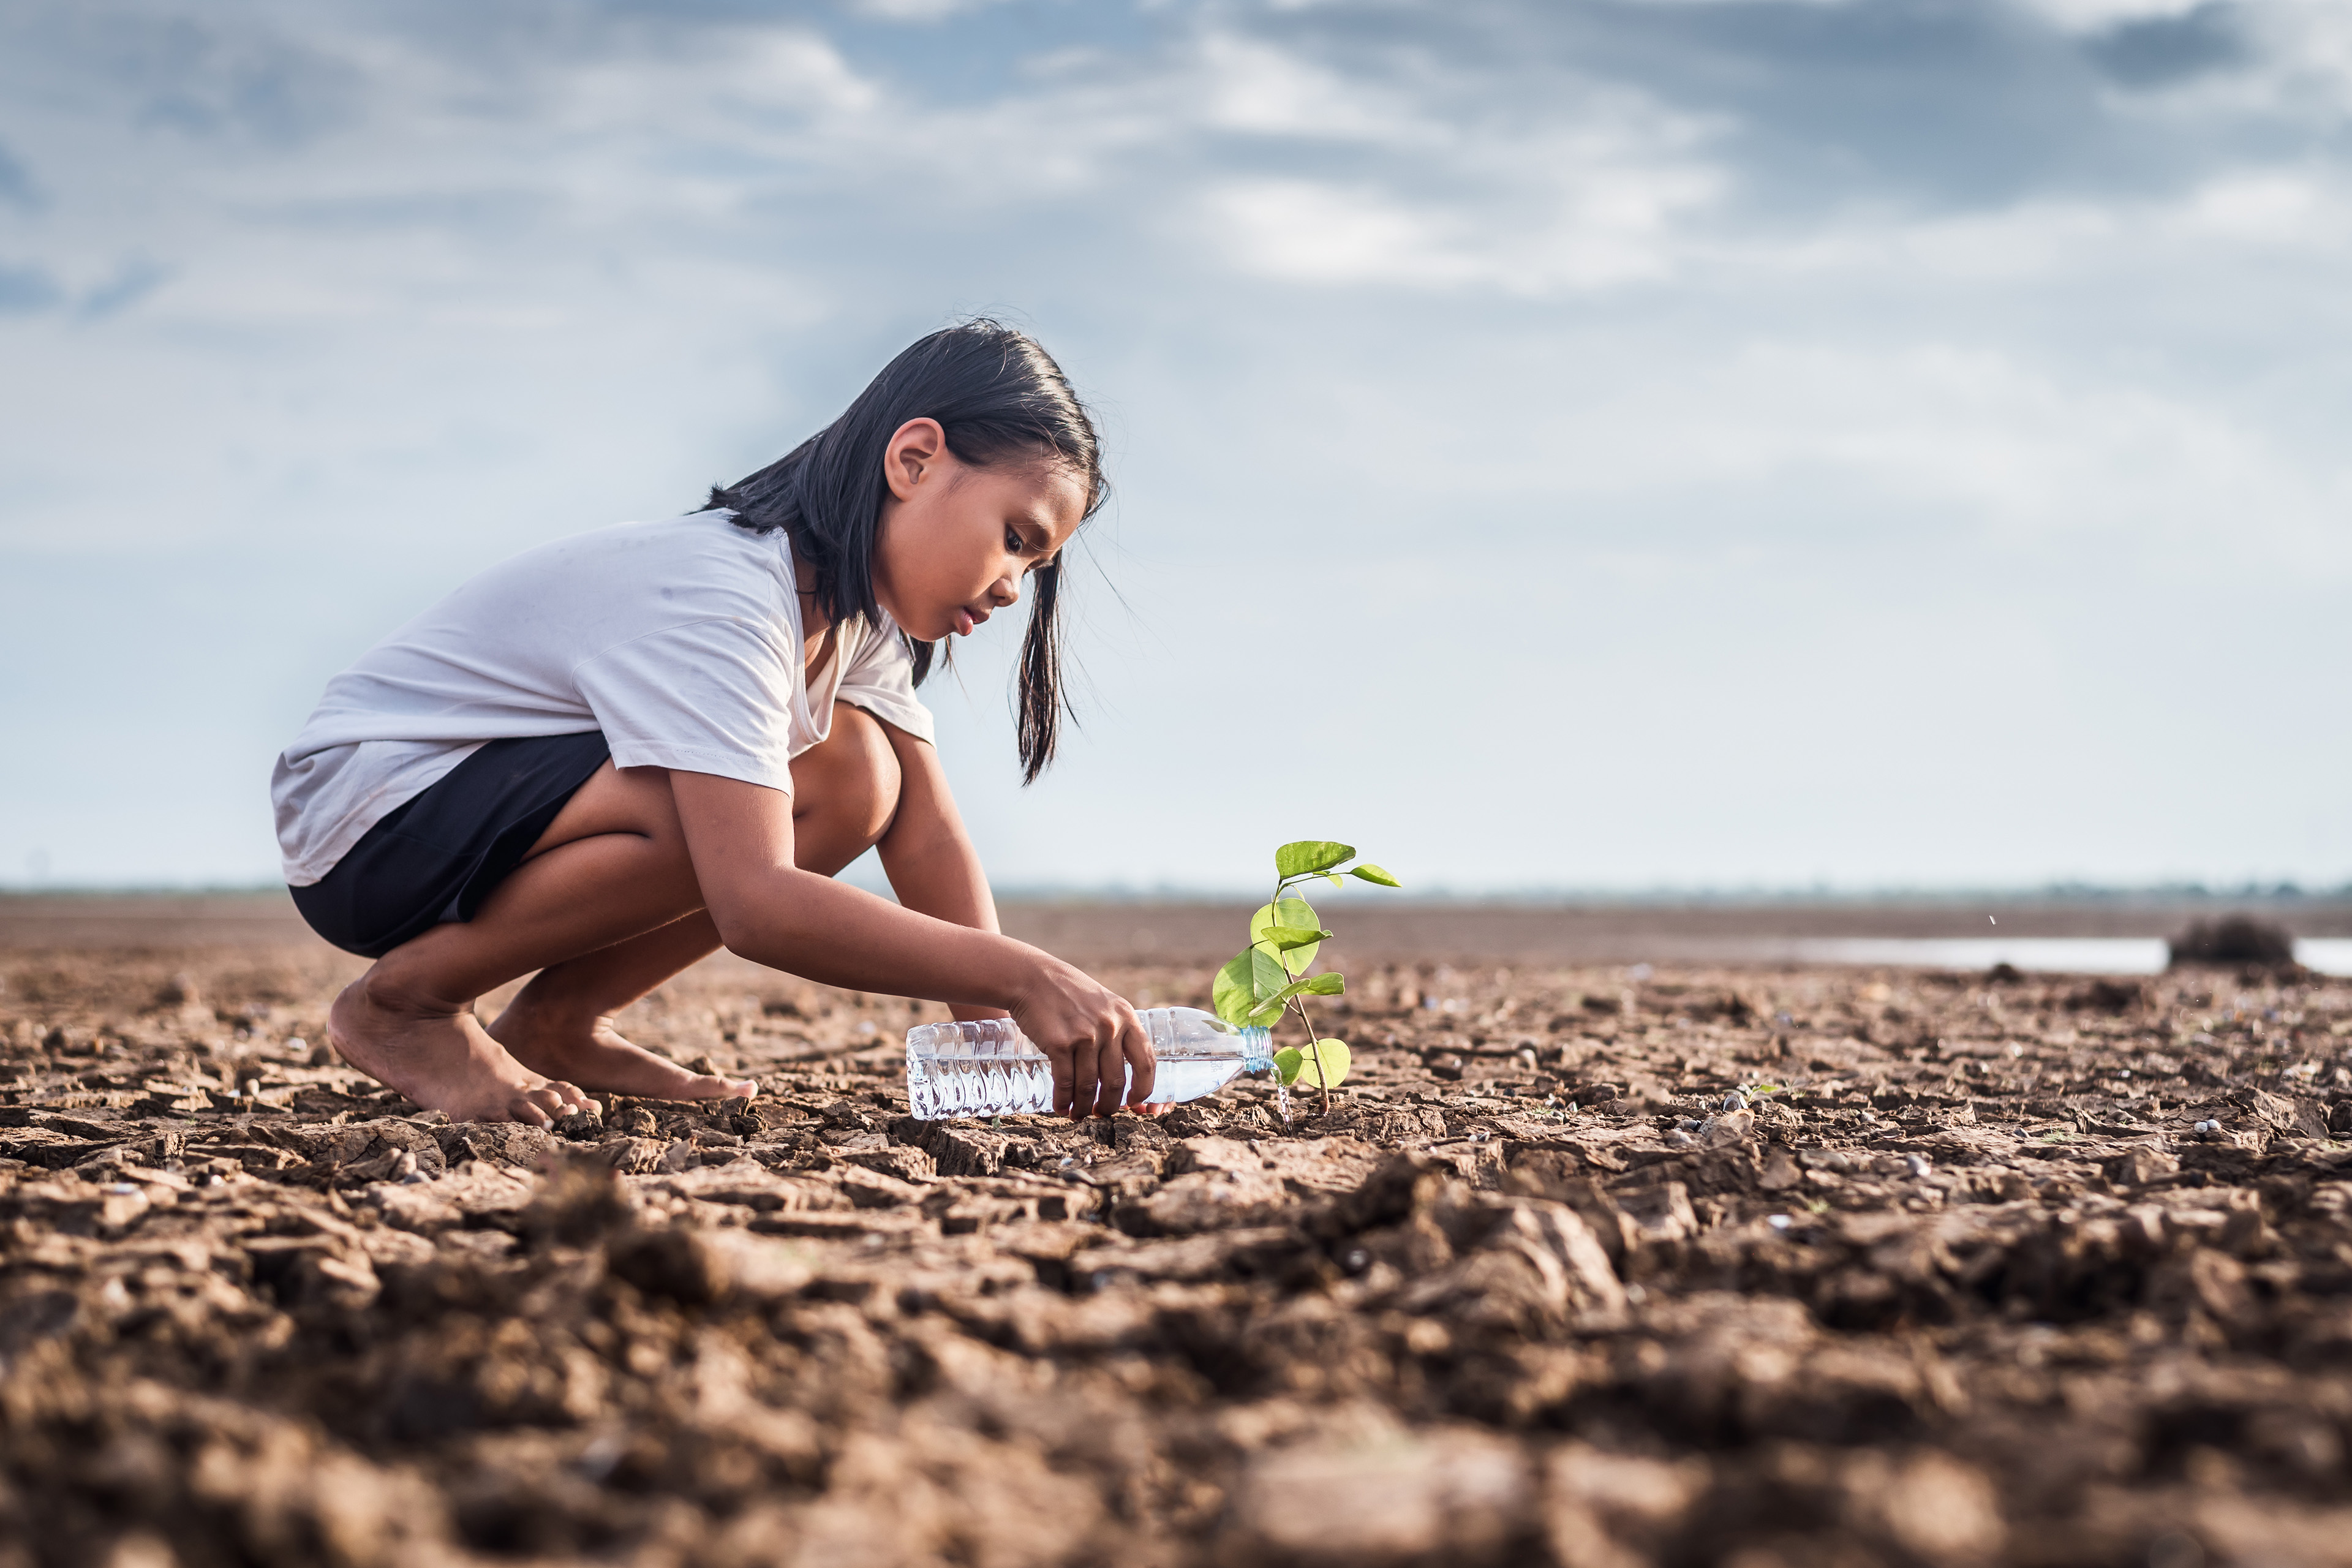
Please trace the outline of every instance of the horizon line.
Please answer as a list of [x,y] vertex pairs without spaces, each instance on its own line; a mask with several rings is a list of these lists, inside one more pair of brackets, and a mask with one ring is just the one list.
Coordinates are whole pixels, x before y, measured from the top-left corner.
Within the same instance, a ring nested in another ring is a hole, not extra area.
[[[1719,904],[2050,902],[2112,902],[2139,900],[2312,902],[2352,901],[2352,882],[2310,888],[2290,879],[2251,879],[2231,883],[2185,879],[2103,883],[2069,879],[2026,884],[1904,883],[1873,884],[1540,884],[1468,886],[1450,884],[1382,890],[1384,900],[1407,903],[1583,904],[1612,905]],[[992,890],[1006,902],[1237,903],[1263,900],[1264,888],[1207,884],[1046,881],[1003,883]],[[125,882],[28,884],[0,882],[0,899],[149,897],[245,897],[284,892],[277,882]],[[1369,898],[1367,890],[1349,887],[1345,892]],[[869,891],[887,887],[877,877]]]

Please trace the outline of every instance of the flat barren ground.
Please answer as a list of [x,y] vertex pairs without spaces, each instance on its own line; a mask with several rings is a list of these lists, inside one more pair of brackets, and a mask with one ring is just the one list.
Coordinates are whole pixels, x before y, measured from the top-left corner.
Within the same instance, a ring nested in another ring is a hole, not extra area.
[[[562,1132],[446,1124],[343,1068],[321,1044],[324,1007],[352,962],[292,947],[0,952],[0,1563],[125,1568],[604,1561],[667,1564],[1458,1564],[2284,1568],[2352,1562],[2352,984],[2221,971],[2137,983],[1924,973],[1364,964],[1332,1023],[1356,1045],[1359,1073],[1327,1111],[1247,1082],[1160,1121],[919,1123],[905,1117],[901,1035],[938,1008],[827,991],[729,962],[699,967],[627,1016],[640,1041],[759,1077],[759,1098],[709,1108],[627,1101]],[[1123,963],[1103,973],[1141,1004],[1204,1000],[1205,970]]]

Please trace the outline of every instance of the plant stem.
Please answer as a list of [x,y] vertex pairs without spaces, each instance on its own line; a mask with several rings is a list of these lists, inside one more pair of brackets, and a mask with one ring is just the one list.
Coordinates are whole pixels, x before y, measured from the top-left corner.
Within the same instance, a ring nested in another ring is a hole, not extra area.
[[1320,1099],[1320,1113],[1328,1118],[1330,1110],[1328,1075],[1320,1055],[1317,1033],[1306,1010],[1303,994],[1291,998],[1308,1037],[1309,1059],[1314,1062]]
[[[1314,1065],[1319,1099],[1319,1113],[1328,1118],[1331,1109],[1327,1070],[1318,1047],[1318,1037],[1301,994],[1291,997],[1290,1004],[1297,1013],[1307,1036],[1307,1056]],[[1308,879],[1305,875],[1301,877],[1279,881],[1270,907],[1276,909],[1278,921],[1278,906],[1286,890],[1295,882]],[[1290,973],[1286,955],[1276,955],[1286,974]]]

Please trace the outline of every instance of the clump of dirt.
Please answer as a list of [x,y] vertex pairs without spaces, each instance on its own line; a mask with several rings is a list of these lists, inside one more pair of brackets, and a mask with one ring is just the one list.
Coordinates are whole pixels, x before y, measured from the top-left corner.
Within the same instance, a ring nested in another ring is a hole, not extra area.
[[[919,1123],[905,1115],[899,1036],[939,1010],[706,965],[625,1020],[637,1037],[760,1079],[758,1097],[713,1106],[614,1101],[555,1131],[447,1124],[350,1071],[316,1043],[342,963],[292,953],[11,955],[0,978],[0,1564],[347,1565],[602,1561],[660,1563],[1861,1565],[2337,1563],[2352,1519],[2352,985],[2187,972],[2147,982],[1827,971],[1374,971],[1337,1009],[1360,1066],[1329,1114],[1280,1122],[1269,1090],[1249,1082],[1157,1121]],[[1142,1003],[1198,1000],[1199,974],[1131,966],[1107,975]]]
[[2167,944],[2170,967],[2238,967],[2286,971],[2296,968],[2294,937],[2284,927],[2241,913],[2209,921],[2198,921]]

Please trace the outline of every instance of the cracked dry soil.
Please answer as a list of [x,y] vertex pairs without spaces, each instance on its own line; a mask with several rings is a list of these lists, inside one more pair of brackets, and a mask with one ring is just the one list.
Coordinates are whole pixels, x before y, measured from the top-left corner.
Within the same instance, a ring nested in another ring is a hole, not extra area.
[[[2310,1564],[2352,1562],[2352,985],[2305,977],[2193,973],[2145,983],[1832,971],[1379,971],[1338,1011],[1361,1066],[1332,1110],[1279,1125],[1267,1090],[1247,1084],[1158,1122],[921,1124],[905,1119],[899,1035],[940,1010],[706,964],[631,1012],[637,1038],[757,1074],[762,1094],[719,1107],[625,1102],[563,1132],[446,1124],[364,1081],[315,1046],[343,960],[287,952],[6,954],[0,974],[0,1564],[125,1568],[589,1561],[666,1564],[1563,1564],[1566,1568]],[[1199,1000],[1200,975],[1131,966],[1107,973],[1140,1001]],[[1726,1112],[1728,1090],[1784,1086]]]

